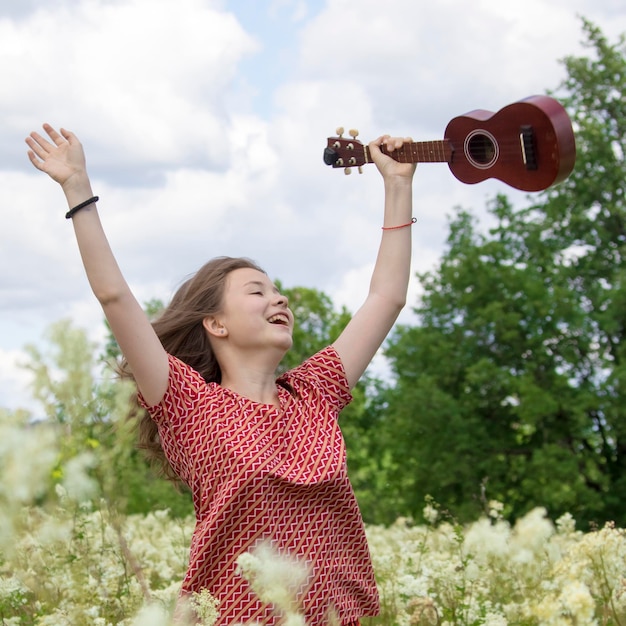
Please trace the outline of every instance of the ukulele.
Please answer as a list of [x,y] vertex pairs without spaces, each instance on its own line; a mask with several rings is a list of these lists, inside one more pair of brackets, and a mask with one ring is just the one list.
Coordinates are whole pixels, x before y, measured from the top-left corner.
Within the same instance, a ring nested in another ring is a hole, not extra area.
[[[551,97],[535,95],[509,105],[495,113],[484,110],[475,110],[451,120],[446,127],[443,140],[405,143],[401,148],[390,153],[383,146],[382,151],[401,163],[447,163],[454,176],[463,183],[474,184],[493,177],[521,191],[540,191],[566,179],[573,169],[576,153],[574,134],[569,116],[561,104]],[[351,139],[343,138],[343,129],[339,128],[336,137],[329,138],[324,154],[324,162],[334,168],[344,168],[347,175],[354,166],[361,172],[361,166],[373,162],[368,146],[356,140],[359,131],[349,131]]]

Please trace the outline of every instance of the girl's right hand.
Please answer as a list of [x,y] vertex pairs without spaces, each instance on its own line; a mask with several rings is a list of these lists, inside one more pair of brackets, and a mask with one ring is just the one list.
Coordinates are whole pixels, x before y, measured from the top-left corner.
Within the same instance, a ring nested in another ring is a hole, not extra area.
[[67,191],[68,187],[84,185],[87,180],[86,163],[84,152],[81,143],[74,134],[62,128],[58,133],[50,124],[44,124],[43,128],[51,140],[49,141],[37,132],[32,132],[25,140],[30,149],[28,153],[28,157],[35,168],[47,174]]

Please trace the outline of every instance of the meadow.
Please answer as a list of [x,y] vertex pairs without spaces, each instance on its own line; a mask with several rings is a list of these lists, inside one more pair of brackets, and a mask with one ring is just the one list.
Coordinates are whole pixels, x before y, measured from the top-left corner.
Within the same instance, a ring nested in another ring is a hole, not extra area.
[[[192,517],[180,519],[161,509],[145,515],[121,515],[108,500],[95,498],[89,454],[79,454],[67,462],[61,479],[43,502],[42,493],[58,463],[58,440],[46,429],[27,428],[17,417],[3,412],[0,422],[0,616],[3,625],[62,626],[166,626],[172,623],[172,611],[184,573],[193,523]],[[489,502],[483,517],[469,524],[459,525],[430,498],[423,507],[426,523],[416,524],[410,519],[399,519],[391,526],[367,526],[367,531],[381,596],[382,609],[379,617],[363,619],[363,626],[479,625],[612,626],[626,625],[626,531],[612,524],[582,532],[569,514],[552,521],[543,508],[535,508],[512,524],[502,518],[503,503]],[[248,578],[261,598],[274,603],[284,626],[304,626],[304,621],[288,599],[294,565],[276,564],[268,554],[242,556],[240,574]],[[205,625],[213,624],[220,607],[205,593],[193,602]]]

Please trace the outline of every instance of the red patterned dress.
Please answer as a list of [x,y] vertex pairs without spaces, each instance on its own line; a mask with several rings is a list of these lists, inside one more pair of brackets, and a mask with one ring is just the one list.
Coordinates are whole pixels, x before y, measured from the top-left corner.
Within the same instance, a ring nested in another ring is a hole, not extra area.
[[207,384],[196,371],[171,355],[169,387],[161,403],[149,410],[159,429],[162,446],[173,468],[192,490],[197,521],[191,544],[189,568],[183,583],[183,593],[207,588],[220,601],[218,626],[256,621],[274,625],[277,620],[270,607],[262,605],[236,570],[236,558],[262,541],[269,541],[279,553],[289,554],[310,564],[312,575],[301,600],[308,625],[322,626],[334,610],[345,625],[378,612],[378,597],[362,520],[347,474],[344,442],[338,424],[338,413],[352,399],[341,361],[333,347],[326,348],[280,378],[277,387],[281,407],[254,402],[214,383]]

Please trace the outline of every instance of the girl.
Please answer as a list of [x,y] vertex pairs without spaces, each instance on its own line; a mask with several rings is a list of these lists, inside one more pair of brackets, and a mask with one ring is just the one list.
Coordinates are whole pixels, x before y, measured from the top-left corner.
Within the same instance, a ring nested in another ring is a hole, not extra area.
[[276,380],[275,370],[292,343],[293,316],[286,300],[263,271],[248,259],[219,258],[209,262],[179,289],[159,319],[152,325],[130,290],[116,262],[100,222],[81,144],[73,133],[43,125],[47,138],[35,131],[26,139],[31,164],[60,184],[65,195],[86,274],[124,356],[128,370],[136,382],[139,402],[145,410],[140,436],[145,447],[163,458],[168,472],[185,482],[191,490],[197,519],[182,594],[208,589],[219,601],[219,626],[250,622],[277,623],[277,616],[252,593],[247,582],[237,574],[236,558],[265,541],[282,555],[293,557],[309,565],[310,577],[300,595],[301,608],[310,626],[332,623],[351,626],[361,617],[378,613],[378,598],[361,516],[347,476],[344,443],[337,424],[338,413],[351,400],[350,389],[356,384],[387,335],[405,303],[410,272],[413,164],[400,164],[379,150],[383,143],[389,152],[401,147],[405,140],[384,135],[368,146],[384,181],[385,201],[382,238],[367,298],[335,342]]

